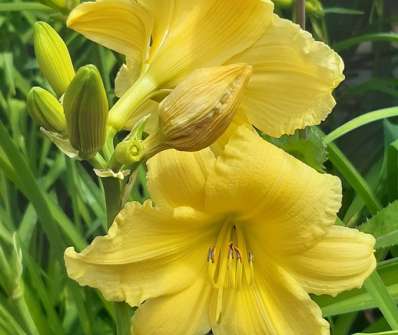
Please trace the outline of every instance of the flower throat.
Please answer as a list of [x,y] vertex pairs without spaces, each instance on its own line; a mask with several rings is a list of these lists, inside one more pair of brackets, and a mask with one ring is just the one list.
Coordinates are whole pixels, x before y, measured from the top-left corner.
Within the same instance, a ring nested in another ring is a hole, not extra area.
[[210,280],[215,288],[240,288],[243,284],[252,285],[254,269],[253,265],[254,257],[253,252],[248,250],[246,241],[241,228],[227,220],[222,226],[221,230],[219,232],[214,246],[209,248],[208,255],[208,272]]

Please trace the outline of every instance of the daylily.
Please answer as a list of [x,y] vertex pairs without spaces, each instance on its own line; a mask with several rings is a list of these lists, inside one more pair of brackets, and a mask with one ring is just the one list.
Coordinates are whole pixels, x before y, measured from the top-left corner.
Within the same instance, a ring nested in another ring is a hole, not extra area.
[[292,134],[295,130],[320,123],[328,115],[335,103],[331,92],[342,80],[343,63],[340,57],[326,45],[315,40],[298,26],[273,14],[273,3],[269,0],[108,0],[82,3],[72,11],[67,21],[68,26],[90,39],[126,56],[126,64],[122,66],[116,79],[116,93],[121,97],[110,112],[109,123],[116,130],[137,121],[149,111],[140,107],[144,102],[158,92],[173,88],[194,69],[236,63],[247,63],[253,67],[253,74],[240,108],[240,118],[248,121],[267,134],[273,136]]
[[131,202],[119,214],[105,237],[98,237],[80,254],[70,248],[66,250],[65,257],[68,274],[82,285],[89,285],[99,289],[108,300],[125,301],[132,306],[139,306],[131,324],[135,335],[203,335],[211,329],[215,335],[240,335],[279,334],[288,335],[329,334],[329,325],[322,317],[320,308],[311,300],[309,293],[335,295],[342,291],[361,286],[366,277],[374,270],[376,262],[373,252],[374,238],[357,230],[335,225],[336,216],[341,204],[341,183],[337,177],[319,173],[271,144],[261,139],[249,127],[241,126],[232,136],[222,152],[216,157],[210,149],[192,153],[167,150],[148,160],[148,177],[150,193],[155,205],[149,201],[143,204]]

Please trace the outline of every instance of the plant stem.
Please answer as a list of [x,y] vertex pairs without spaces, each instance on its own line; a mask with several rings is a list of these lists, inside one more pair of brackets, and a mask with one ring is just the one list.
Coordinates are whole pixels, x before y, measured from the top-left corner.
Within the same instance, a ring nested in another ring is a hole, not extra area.
[[15,302],[18,309],[27,328],[28,329],[30,334],[35,335],[39,335],[39,332],[33,320],[28,308],[27,304],[23,295],[21,295],[21,296],[17,298]]
[[[121,180],[114,178],[102,178],[102,182],[104,187],[106,206],[108,229],[123,205],[122,200],[122,191]],[[130,335],[130,307],[126,303],[118,302],[113,304],[115,313],[116,331],[116,335]]]
[[116,303],[115,302],[114,307],[116,322],[116,334],[119,335],[130,335],[130,306],[125,303]]
[[108,177],[110,178],[102,178],[102,182],[104,187],[107,219],[107,225],[109,229],[114,219],[120,210],[122,206],[121,199],[121,183],[119,179]]
[[110,110],[109,113],[108,123],[114,130],[118,131],[124,128],[127,122],[134,124],[143,116],[137,113],[138,107],[139,107],[153,91],[157,89],[157,83],[150,78],[144,75],[139,78],[113,106]]
[[305,4],[305,0],[296,0],[296,23],[300,25],[302,29],[305,29],[306,17]]

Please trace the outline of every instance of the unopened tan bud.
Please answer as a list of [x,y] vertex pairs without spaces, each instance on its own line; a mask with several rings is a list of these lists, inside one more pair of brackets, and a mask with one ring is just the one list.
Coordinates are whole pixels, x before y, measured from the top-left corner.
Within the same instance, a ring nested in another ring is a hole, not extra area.
[[217,67],[200,69],[195,71],[173,90],[171,94],[159,105],[159,128],[156,140],[163,146],[183,151],[198,151],[212,144],[229,126],[234,116],[244,89],[252,71],[251,66],[244,64],[234,64]]

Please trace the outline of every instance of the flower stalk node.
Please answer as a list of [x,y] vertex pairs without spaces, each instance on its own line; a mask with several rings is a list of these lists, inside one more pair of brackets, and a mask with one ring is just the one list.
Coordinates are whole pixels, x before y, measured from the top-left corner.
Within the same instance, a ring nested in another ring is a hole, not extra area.
[[115,160],[119,163],[123,165],[129,166],[140,161],[143,156],[143,148],[142,141],[138,139],[129,139],[118,144],[115,150]]

